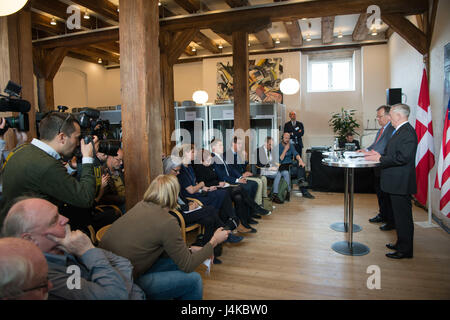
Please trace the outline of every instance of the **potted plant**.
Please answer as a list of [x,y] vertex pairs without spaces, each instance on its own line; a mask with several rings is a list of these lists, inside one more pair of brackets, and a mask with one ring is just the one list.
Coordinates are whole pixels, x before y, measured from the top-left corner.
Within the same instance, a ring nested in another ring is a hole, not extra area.
[[345,140],[345,135],[349,132],[353,132],[351,133],[357,134],[355,129],[361,127],[354,118],[355,110],[351,109],[346,111],[343,107],[340,112],[332,113],[332,117],[329,121],[330,126],[332,126],[335,136],[341,141]]

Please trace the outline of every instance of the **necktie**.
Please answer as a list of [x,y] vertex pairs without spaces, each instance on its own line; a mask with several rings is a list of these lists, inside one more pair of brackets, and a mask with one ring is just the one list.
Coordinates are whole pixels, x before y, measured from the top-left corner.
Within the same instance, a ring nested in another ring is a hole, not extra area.
[[378,142],[383,133],[384,129],[384,127],[382,127],[379,133],[378,137],[375,142],[376,144]]

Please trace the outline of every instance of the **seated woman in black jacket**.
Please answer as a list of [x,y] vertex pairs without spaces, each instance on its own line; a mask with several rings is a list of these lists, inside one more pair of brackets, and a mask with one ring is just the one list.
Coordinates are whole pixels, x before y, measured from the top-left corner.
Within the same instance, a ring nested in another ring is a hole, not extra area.
[[267,215],[267,211],[260,207],[248,194],[240,185],[227,186],[226,182],[220,181],[216,173],[211,165],[212,163],[212,157],[209,151],[203,149],[199,153],[201,157],[197,162],[202,164],[194,164],[194,170],[197,180],[204,183],[207,187],[225,188],[235,204],[237,214],[241,222],[242,226],[237,228],[243,230],[242,232],[249,232],[244,229],[250,229],[250,232],[256,232],[256,230],[248,225],[258,223],[251,218],[260,218],[260,214]]
[[[204,234],[200,244],[201,246],[209,242],[217,228],[222,227],[232,230],[236,228],[237,223],[232,220],[228,220],[226,224],[221,220],[216,209],[212,206],[204,206],[199,209],[199,205],[195,201],[190,201],[179,193],[178,197],[179,211],[182,215],[187,225],[198,223],[205,228]],[[169,156],[163,160],[163,168],[164,174],[168,174],[178,176],[181,167],[181,163],[179,163]],[[233,243],[240,242],[243,238],[230,233],[226,242]],[[214,263],[220,263],[216,257],[220,256],[222,249],[221,245],[214,247],[214,257],[215,255]]]

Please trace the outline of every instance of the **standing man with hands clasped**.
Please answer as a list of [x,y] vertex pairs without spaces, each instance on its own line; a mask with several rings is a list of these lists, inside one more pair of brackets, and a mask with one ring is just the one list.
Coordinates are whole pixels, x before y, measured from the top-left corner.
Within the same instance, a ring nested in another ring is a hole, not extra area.
[[395,129],[387,145],[383,156],[377,151],[371,150],[365,157],[366,160],[380,162],[381,171],[380,180],[381,190],[389,195],[393,212],[397,234],[397,243],[385,245],[389,248],[396,251],[386,254],[387,257],[396,259],[409,258],[413,258],[413,239],[414,229],[412,213],[411,195],[417,192],[415,168],[415,158],[418,142],[416,133],[413,127],[409,124],[408,119],[410,112],[409,106],[402,104],[397,104],[392,106],[389,113],[391,118],[392,125]]

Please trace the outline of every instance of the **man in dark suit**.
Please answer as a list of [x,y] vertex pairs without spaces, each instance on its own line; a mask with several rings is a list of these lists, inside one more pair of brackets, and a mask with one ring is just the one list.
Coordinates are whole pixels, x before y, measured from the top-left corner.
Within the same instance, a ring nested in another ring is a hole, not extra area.
[[[382,191],[380,187],[380,174],[381,170],[378,166],[374,168],[375,185],[374,185],[378,200],[379,206],[379,213],[368,221],[373,223],[384,222],[383,226],[380,226],[380,230],[386,231],[394,229],[395,225],[389,195]],[[394,128],[391,124],[390,114],[389,116],[390,106],[383,105],[377,108],[377,121],[381,127],[378,132],[373,143],[366,149],[359,150],[359,152],[377,151],[379,154],[383,155],[387,144],[392,135]]]
[[296,121],[296,114],[293,110],[289,114],[291,121],[290,121],[286,123],[285,122],[283,134],[284,133],[288,132],[290,134],[290,138],[294,143],[295,148],[298,154],[302,157],[302,152],[303,146],[302,137],[304,134],[304,127],[302,123],[303,122]]
[[416,133],[413,127],[409,124],[408,119],[410,112],[409,106],[402,104],[397,104],[392,106],[390,112],[391,122],[395,130],[385,149],[385,153],[382,157],[378,152],[372,150],[365,158],[369,160],[380,162],[381,172],[380,180],[382,190],[389,194],[397,232],[397,242],[394,244],[386,244],[388,248],[397,251],[386,254],[387,257],[396,259],[409,258],[413,258],[413,241],[414,227],[412,213],[411,195],[417,192],[415,168],[415,158],[418,142]]

